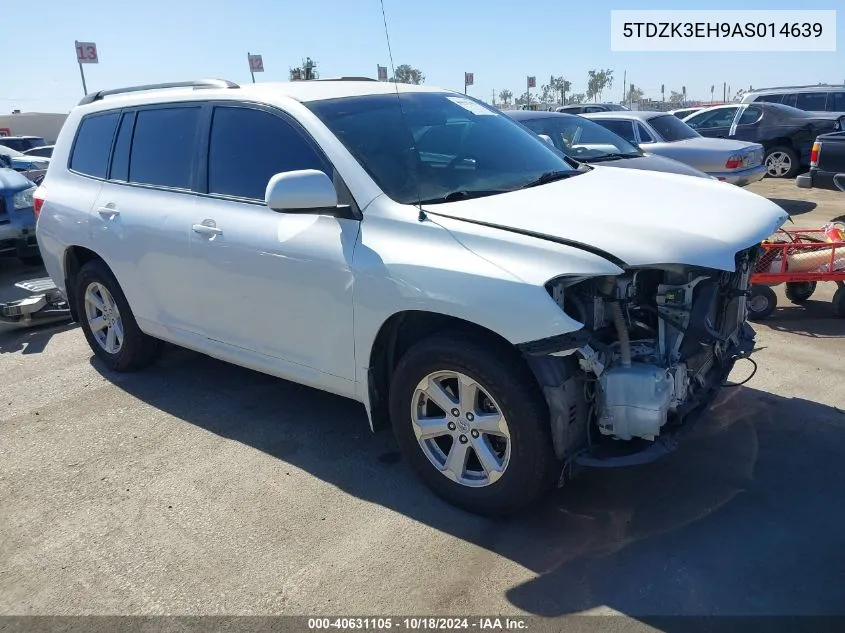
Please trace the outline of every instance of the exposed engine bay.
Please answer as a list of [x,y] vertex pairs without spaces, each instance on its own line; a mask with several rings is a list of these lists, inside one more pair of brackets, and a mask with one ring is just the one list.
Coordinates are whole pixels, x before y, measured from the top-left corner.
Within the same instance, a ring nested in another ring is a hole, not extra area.
[[552,297],[568,315],[584,324],[578,343],[548,354],[543,361],[535,355],[529,362],[540,380],[551,410],[556,453],[565,460],[579,453],[583,459],[604,459],[631,462],[630,456],[678,430],[693,412],[701,412],[712,403],[738,358],[747,357],[753,349],[754,332],[746,322],[746,300],[753,263],[758,251],[757,246],[737,254],[735,272],[678,265],[664,265],[658,268],[633,269],[620,276],[584,279],[562,278],[546,286]]

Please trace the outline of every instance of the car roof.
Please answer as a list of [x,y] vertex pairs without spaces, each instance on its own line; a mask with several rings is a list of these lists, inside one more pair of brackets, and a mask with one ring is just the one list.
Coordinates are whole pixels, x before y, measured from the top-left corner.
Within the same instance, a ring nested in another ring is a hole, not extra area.
[[230,87],[223,87],[221,80],[216,80],[218,85],[174,87],[148,86],[140,90],[131,88],[108,91],[102,97],[97,93],[85,97],[78,107],[100,109],[108,103],[118,107],[136,103],[152,104],[158,102],[170,102],[188,97],[192,100],[217,99],[231,100],[254,99],[259,101],[285,97],[304,103],[336,98],[404,93],[448,93],[464,96],[460,93],[436,87],[360,79],[350,80],[341,79],[335,80],[322,79],[282,82],[267,82],[239,85],[229,82]]
[[744,96],[760,95],[778,93],[801,92],[810,92],[834,90],[845,90],[845,84],[839,85],[821,84],[815,85],[789,86],[755,89],[745,93]]
[[509,110],[503,112],[515,120],[532,120],[550,118],[557,118],[572,119],[578,115],[575,115],[562,112],[548,111]]
[[669,112],[651,111],[641,111],[620,110],[613,111],[586,113],[582,116],[592,119],[617,119],[621,118],[631,120],[645,121],[656,116],[668,115],[672,116]]
[[40,139],[44,138],[40,136],[28,135],[9,135],[7,136],[0,136],[0,143],[3,140],[19,140]]

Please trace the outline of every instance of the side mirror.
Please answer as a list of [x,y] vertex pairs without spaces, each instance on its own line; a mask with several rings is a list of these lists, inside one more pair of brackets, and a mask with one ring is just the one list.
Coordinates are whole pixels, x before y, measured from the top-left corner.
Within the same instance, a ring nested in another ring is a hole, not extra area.
[[271,178],[265,190],[265,202],[271,210],[282,213],[291,213],[336,214],[338,207],[338,199],[336,190],[333,183],[324,172],[316,170],[298,170],[287,172],[278,173]]
[[551,146],[554,147],[554,144],[551,138],[548,135],[542,134],[537,135],[544,141]]

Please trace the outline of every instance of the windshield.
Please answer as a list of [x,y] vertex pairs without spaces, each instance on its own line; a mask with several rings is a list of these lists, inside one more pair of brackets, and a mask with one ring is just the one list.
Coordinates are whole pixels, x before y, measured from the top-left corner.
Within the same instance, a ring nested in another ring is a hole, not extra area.
[[673,115],[669,114],[657,116],[648,119],[648,122],[663,139],[665,142],[674,142],[698,137],[700,135],[688,125]]
[[521,188],[551,173],[578,173],[573,165],[543,141],[498,111],[468,97],[449,93],[405,93],[351,97],[312,102],[306,104],[339,139],[385,193],[395,201],[405,204],[415,204],[419,201],[446,201],[445,197],[490,195]]
[[592,160],[614,157],[619,158],[640,156],[641,152],[631,143],[595,122],[582,117],[572,116],[556,116],[520,121],[536,133],[548,136],[552,141],[555,147],[576,160],[588,162]]

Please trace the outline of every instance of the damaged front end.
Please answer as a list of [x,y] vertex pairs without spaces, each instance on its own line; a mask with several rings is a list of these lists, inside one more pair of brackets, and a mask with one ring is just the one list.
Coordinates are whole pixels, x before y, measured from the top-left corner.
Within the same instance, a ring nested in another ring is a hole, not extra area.
[[542,387],[550,409],[555,452],[569,466],[623,466],[649,462],[673,450],[679,437],[690,430],[696,418],[712,404],[737,360],[750,356],[754,346],[754,332],[747,322],[746,301],[749,279],[759,246],[738,252],[734,272],[682,265],[664,265],[626,270],[624,275],[587,279],[559,278],[546,285],[550,294],[567,314],[585,325],[576,333],[520,346]]

